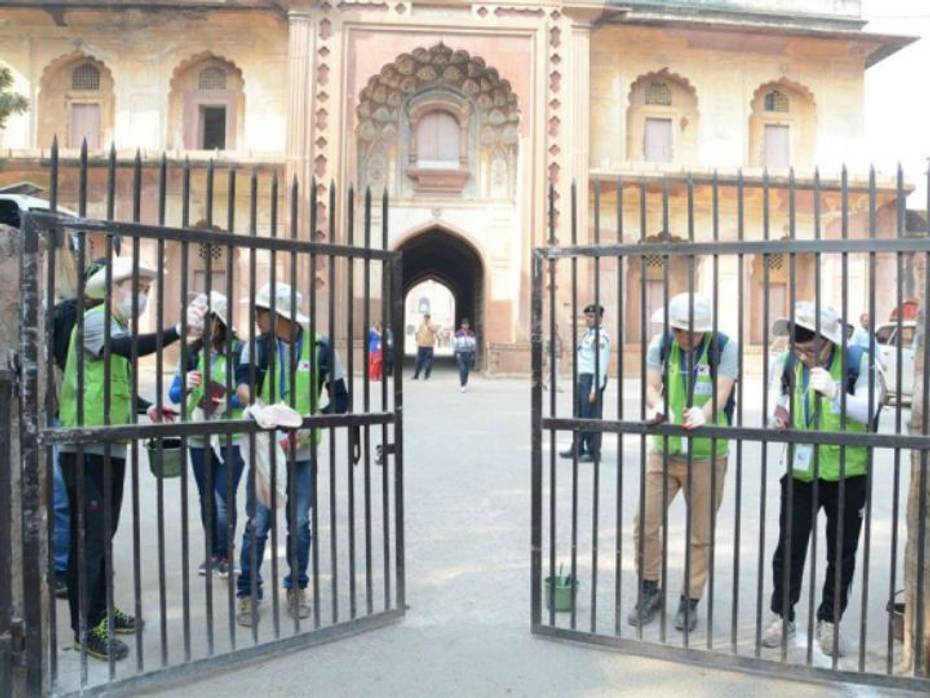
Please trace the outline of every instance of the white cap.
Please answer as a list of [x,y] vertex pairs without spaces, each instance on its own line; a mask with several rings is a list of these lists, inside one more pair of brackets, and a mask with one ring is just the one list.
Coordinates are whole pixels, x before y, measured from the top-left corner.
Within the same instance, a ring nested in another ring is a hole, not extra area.
[[[821,305],[820,312],[820,335],[837,345],[841,344],[846,324],[841,320],[839,313],[830,306]],[[797,326],[802,327],[816,333],[817,329],[817,316],[815,303],[808,301],[803,301],[795,303],[794,316],[794,321]],[[791,328],[791,322],[789,318],[781,318],[775,321],[772,331],[774,336],[786,336],[790,334]]]
[[[711,305],[707,299],[696,294],[680,293],[675,296],[669,301],[668,312],[669,327],[687,331],[700,332],[713,331],[713,317]],[[651,321],[656,324],[665,324],[665,309],[659,308],[652,314]],[[693,326],[689,326],[689,307],[693,301]]]
[[[296,306],[291,306],[292,289],[289,284],[278,282],[275,288],[275,312],[279,315],[297,323],[305,324],[309,322],[309,317],[300,313],[298,309],[302,303],[302,295],[299,291],[295,292]],[[254,304],[256,308],[272,309],[271,294],[271,284],[265,284],[256,295]],[[250,298],[244,298],[241,302],[246,304],[250,302]]]
[[[85,287],[85,295],[90,298],[98,300],[105,298],[107,290],[106,283],[107,267],[103,266],[94,273],[88,280]],[[131,257],[115,257],[112,262],[112,276],[111,281],[114,286],[121,281],[132,278],[133,274],[133,261]],[[150,280],[157,278],[157,270],[140,261],[138,267],[138,278]]]
[[[228,300],[226,296],[214,290],[210,291],[209,305],[211,312],[219,318],[225,326],[229,327]],[[208,300],[206,294],[202,293],[192,295],[191,303],[201,303],[205,310],[208,306]]]

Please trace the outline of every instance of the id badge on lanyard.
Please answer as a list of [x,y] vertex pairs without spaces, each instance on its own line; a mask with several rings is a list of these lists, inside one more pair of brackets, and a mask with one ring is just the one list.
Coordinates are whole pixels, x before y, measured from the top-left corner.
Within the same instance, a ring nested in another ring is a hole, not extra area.
[[[814,447],[810,444],[796,444],[793,451],[792,471],[799,474],[806,475],[810,475],[814,456]],[[809,429],[811,424],[812,419],[809,395],[807,389],[807,383],[805,380],[802,384],[802,398],[804,409],[804,416],[806,428]]]

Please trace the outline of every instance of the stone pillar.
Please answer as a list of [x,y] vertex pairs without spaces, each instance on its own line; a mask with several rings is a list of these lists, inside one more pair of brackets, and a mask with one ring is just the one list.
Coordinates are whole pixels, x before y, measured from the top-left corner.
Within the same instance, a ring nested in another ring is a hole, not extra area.
[[[921,452],[912,450],[910,481],[907,502],[907,539],[905,547],[905,637],[901,663],[897,668],[897,673],[930,676],[930,472],[921,480]],[[913,270],[921,311],[918,327],[918,346],[916,351],[912,407],[912,433],[924,435],[923,390],[924,371],[928,369],[923,360],[924,347],[929,338],[923,333],[928,300],[924,295],[927,270],[924,255],[914,255],[914,265]],[[922,658],[916,655],[917,641],[918,611],[922,617]],[[918,571],[918,558],[921,542],[923,549],[923,569]],[[922,609],[917,607],[918,591],[922,584]],[[923,541],[920,531],[923,524]]]

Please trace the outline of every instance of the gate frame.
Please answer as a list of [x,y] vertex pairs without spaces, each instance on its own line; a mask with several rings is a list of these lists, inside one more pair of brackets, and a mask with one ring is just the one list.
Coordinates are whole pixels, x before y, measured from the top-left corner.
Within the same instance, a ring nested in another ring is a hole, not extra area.
[[[930,692],[930,678],[828,668],[737,654],[735,649],[728,654],[719,649],[699,649],[631,638],[565,628],[543,623],[543,437],[547,431],[552,437],[550,448],[555,449],[555,432],[596,432],[600,434],[685,437],[690,434],[681,427],[665,423],[649,427],[641,421],[547,417],[543,411],[543,371],[544,307],[547,273],[551,274],[550,284],[554,284],[555,273],[546,265],[560,259],[572,260],[610,258],[619,260],[657,255],[668,258],[731,255],[744,255],[821,253],[826,254],[915,253],[930,256],[930,239],[898,237],[891,238],[844,239],[780,239],[698,242],[691,240],[672,242],[580,245],[576,235],[576,188],[572,185],[572,245],[559,246],[554,239],[554,188],[550,187],[550,244],[535,247],[532,254],[531,333],[532,388],[531,393],[531,632],[542,637],[610,648],[633,655],[789,679],[834,684],[838,682]],[[930,450],[930,435],[834,432],[782,432],[742,426],[717,426],[710,423],[701,427],[702,438],[730,440],[738,444],[745,442],[855,446],[921,451],[925,457]],[[599,206],[599,186],[594,193],[595,207]],[[597,207],[595,211],[595,242],[598,228]],[[692,212],[689,208],[689,225],[693,225]],[[598,274],[595,270],[594,283],[597,290]],[[899,170],[899,195],[901,190],[901,175]],[[923,351],[930,352],[930,342]]]
[[[145,424],[132,423],[119,426],[48,428],[41,425],[40,384],[40,342],[50,326],[50,311],[40,327],[41,284],[38,275],[41,238],[52,241],[49,265],[53,264],[54,242],[64,230],[77,230],[127,238],[205,244],[228,248],[291,253],[344,260],[382,263],[382,318],[390,311],[394,336],[402,336],[402,252],[352,245],[350,221],[349,246],[280,237],[263,237],[190,228],[59,216],[53,211],[24,213],[22,224],[20,336],[19,349],[22,364],[20,386],[21,425],[20,438],[22,464],[24,628],[26,676],[25,689],[28,695],[130,695],[135,691],[171,684],[206,672],[215,672],[234,664],[331,642],[398,622],[406,615],[403,461],[403,361],[394,361],[393,388],[393,410],[305,416],[301,429],[394,427],[393,438],[379,454],[379,459],[393,453],[393,534],[385,545],[393,545],[394,574],[384,580],[395,583],[391,608],[356,616],[319,629],[310,624],[298,634],[145,671],[132,676],[62,693],[55,691],[48,663],[58,650],[46,639],[43,603],[48,591],[43,582],[51,577],[39,545],[50,529],[41,523],[48,508],[40,493],[40,471],[45,453],[53,444],[214,434],[255,433],[262,431],[251,419]],[[365,192],[366,244],[370,246],[371,190]],[[384,240],[387,232],[387,196],[382,197]],[[4,630],[8,619],[5,606],[0,612]],[[57,178],[57,153],[53,155],[53,178]],[[54,281],[54,271],[49,272],[48,281]],[[350,320],[354,298],[348,307]],[[296,222],[296,203],[291,211]],[[369,384],[365,365],[364,384]]]

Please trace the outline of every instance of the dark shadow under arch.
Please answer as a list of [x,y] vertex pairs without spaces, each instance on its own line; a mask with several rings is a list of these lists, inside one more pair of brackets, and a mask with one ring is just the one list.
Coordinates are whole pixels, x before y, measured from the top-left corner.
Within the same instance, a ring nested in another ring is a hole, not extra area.
[[[449,288],[455,300],[455,322],[456,328],[463,317],[468,317],[478,336],[478,364],[483,365],[485,343],[484,292],[485,277],[484,266],[479,252],[473,245],[462,237],[437,225],[407,239],[397,249],[403,253],[403,297],[417,284],[428,279],[433,279]],[[405,325],[414,319],[405,319]]]

